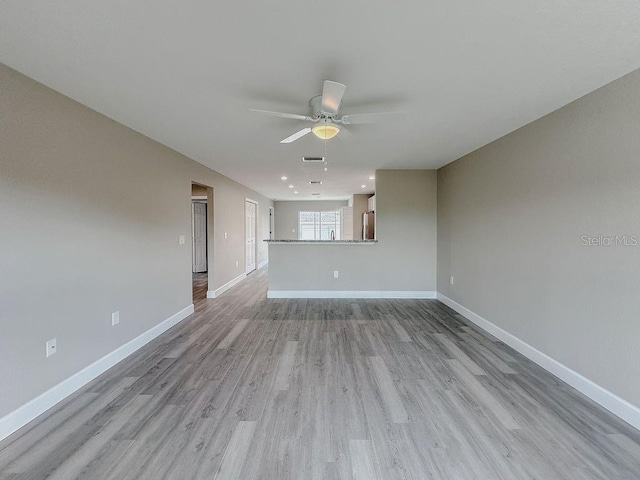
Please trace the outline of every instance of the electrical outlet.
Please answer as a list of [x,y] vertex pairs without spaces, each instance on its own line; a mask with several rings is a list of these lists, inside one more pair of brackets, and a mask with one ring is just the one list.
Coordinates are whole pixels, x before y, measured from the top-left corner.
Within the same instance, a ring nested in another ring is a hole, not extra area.
[[112,326],[114,326],[118,324],[120,320],[119,315],[119,311],[117,311],[112,313]]
[[333,274],[334,278],[339,278],[339,271],[334,271]]
[[452,276],[450,276],[450,285],[454,285],[454,277]]
[[292,230],[292,233],[295,233],[296,231],[296,230],[294,227]]
[[46,357],[49,357],[57,353],[57,342],[56,337],[52,339],[47,341],[46,344]]
[[179,243],[180,245],[184,245],[185,243],[185,235],[180,235],[179,238]]
[[228,233],[226,232],[224,232],[224,238],[227,239],[228,237]]

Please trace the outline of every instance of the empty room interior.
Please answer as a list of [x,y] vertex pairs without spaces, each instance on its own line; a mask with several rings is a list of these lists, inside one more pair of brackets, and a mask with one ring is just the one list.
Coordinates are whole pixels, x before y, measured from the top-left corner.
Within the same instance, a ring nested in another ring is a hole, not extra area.
[[608,480],[640,479],[640,4],[636,0],[584,1],[406,1],[137,2],[5,0],[0,7],[0,480],[81,479]]

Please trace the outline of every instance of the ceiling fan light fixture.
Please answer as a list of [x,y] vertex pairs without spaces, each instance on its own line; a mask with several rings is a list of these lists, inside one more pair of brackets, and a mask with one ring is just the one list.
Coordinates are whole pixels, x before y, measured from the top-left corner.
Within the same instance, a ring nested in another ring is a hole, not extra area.
[[312,128],[312,132],[319,138],[325,140],[331,139],[337,135],[340,131],[339,127],[331,123],[322,123],[317,125]]

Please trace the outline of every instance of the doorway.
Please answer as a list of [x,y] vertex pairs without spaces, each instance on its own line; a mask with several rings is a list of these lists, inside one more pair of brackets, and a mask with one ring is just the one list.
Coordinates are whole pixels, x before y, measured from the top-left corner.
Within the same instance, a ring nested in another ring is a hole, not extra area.
[[198,200],[192,200],[192,273],[206,273],[208,268],[207,261],[207,206],[206,201]]
[[212,220],[213,211],[212,207],[213,193],[213,189],[203,185],[192,183],[191,188],[191,229],[192,263],[191,267],[192,273],[192,284],[193,298],[194,302],[198,300],[204,300],[207,298],[210,268],[208,266],[212,264],[210,257],[212,250],[210,243],[213,238],[210,232],[213,223]]
[[245,204],[245,237],[246,251],[245,255],[246,263],[246,269],[245,273],[248,274],[256,270],[257,254],[256,248],[257,248],[256,240],[257,224],[257,202],[252,200],[246,199]]

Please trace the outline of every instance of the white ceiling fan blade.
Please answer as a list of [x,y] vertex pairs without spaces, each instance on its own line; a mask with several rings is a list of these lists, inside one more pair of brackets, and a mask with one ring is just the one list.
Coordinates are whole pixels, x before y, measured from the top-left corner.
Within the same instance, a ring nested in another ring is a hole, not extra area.
[[291,143],[300,138],[306,135],[311,132],[311,128],[305,128],[284,139],[279,143],[285,144],[290,143]]
[[375,123],[384,121],[388,119],[394,115],[401,115],[406,112],[399,111],[397,112],[390,112],[370,113],[358,114],[346,115],[337,120],[346,125],[354,124],[358,124]]
[[346,89],[345,85],[333,81],[325,80],[323,87],[323,91],[321,105],[321,109],[324,113],[331,114],[337,114],[341,104],[344,93]]
[[340,133],[338,134],[338,138],[352,138],[353,136],[353,134],[343,125],[342,125],[338,128],[340,128]]
[[292,114],[280,112],[276,112],[263,110],[254,109],[250,109],[250,111],[269,115],[284,118],[313,121],[312,117],[302,115]]

